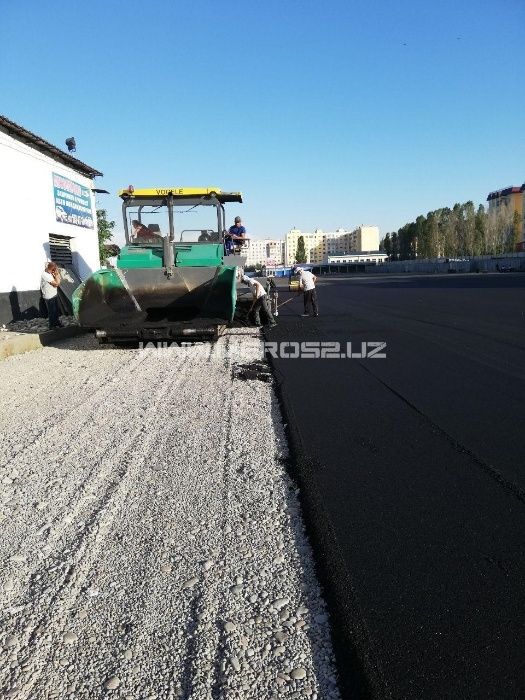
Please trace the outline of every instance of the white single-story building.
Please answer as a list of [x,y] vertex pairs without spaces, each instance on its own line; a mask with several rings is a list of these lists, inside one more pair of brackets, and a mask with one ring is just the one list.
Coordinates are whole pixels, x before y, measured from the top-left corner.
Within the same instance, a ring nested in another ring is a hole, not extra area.
[[52,260],[70,272],[70,290],[100,267],[95,199],[93,179],[101,173],[24,128],[0,115],[0,218],[1,224],[0,247],[0,323],[41,315],[40,278],[46,262]]
[[328,256],[328,264],[360,263],[383,264],[388,258],[387,254],[377,251],[370,251],[368,252],[352,253]]

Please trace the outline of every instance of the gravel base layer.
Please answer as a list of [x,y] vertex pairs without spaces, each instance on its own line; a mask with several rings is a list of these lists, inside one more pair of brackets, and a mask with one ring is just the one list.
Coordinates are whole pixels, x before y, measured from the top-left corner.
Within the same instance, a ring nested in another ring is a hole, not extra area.
[[[43,333],[49,330],[49,324],[47,318],[38,317],[33,319],[27,320],[14,321],[0,327],[0,331],[6,331],[26,333]],[[73,316],[59,316],[60,323],[64,326],[72,326],[77,324]]]
[[99,347],[92,337],[81,336],[35,353],[13,357],[1,363],[0,514],[0,694],[5,698],[30,699],[115,697],[139,700],[162,698],[324,698],[339,699],[327,613],[315,575],[311,550],[304,531],[295,486],[285,471],[287,450],[279,408],[266,373],[244,370],[261,358],[261,339],[250,329],[238,329],[214,344],[163,352]]

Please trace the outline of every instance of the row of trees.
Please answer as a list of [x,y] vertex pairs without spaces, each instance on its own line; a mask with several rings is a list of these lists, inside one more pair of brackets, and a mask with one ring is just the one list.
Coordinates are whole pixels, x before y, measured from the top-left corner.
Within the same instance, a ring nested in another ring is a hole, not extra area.
[[394,260],[403,260],[419,258],[446,257],[456,257],[497,254],[514,251],[521,238],[521,216],[505,203],[486,210],[482,204],[476,210],[473,202],[469,201],[463,204],[455,204],[453,208],[444,208],[429,212],[426,217],[421,215],[413,222],[407,223],[396,232],[387,233],[381,244],[381,249]]

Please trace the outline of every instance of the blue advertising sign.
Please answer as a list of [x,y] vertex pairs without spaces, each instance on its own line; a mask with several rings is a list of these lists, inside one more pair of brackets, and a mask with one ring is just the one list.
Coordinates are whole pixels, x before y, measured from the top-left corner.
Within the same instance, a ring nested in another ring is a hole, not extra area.
[[53,173],[53,183],[55,207],[56,220],[60,222],[93,229],[94,223],[92,209],[92,195],[89,189],[59,174]]

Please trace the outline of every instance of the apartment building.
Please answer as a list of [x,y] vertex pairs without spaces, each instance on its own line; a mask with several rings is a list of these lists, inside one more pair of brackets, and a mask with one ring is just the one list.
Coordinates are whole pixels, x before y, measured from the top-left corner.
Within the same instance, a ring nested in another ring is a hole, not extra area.
[[285,244],[284,240],[274,239],[251,239],[246,253],[247,257],[247,266],[255,266],[264,265],[269,266],[284,265],[284,252]]
[[333,232],[325,232],[321,229],[317,229],[312,233],[303,232],[296,228],[292,229],[286,234],[285,245],[285,265],[291,265],[295,263],[298,242],[301,235],[304,240],[307,263],[316,264],[326,263],[331,256],[338,256],[367,251],[377,251],[379,247],[379,228],[375,226],[366,226],[362,225],[351,231],[341,228]]
[[525,183],[520,186],[511,186],[489,193],[487,199],[489,207],[489,211],[504,206],[510,207],[512,212],[518,214],[520,218],[521,228],[521,249],[525,240]]
[[361,225],[352,232],[351,246],[350,251],[358,253],[360,252],[373,251],[379,251],[379,229],[377,226]]

